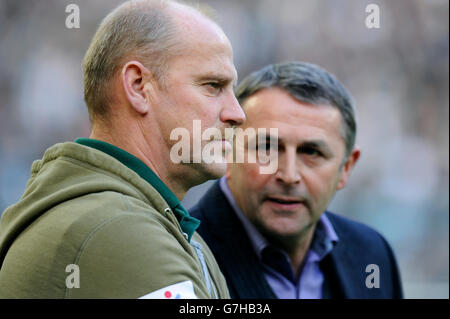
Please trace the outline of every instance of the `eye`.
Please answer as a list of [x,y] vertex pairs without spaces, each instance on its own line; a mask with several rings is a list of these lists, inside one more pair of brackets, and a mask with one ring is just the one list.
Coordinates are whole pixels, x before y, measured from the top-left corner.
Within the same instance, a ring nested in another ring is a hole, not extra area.
[[322,156],[322,153],[318,150],[314,148],[309,147],[305,147],[300,149],[300,152],[303,154],[311,156]]
[[211,94],[216,95],[222,91],[223,87],[223,86],[221,83],[217,82],[209,82],[204,84],[204,87],[205,85],[207,92]]
[[267,151],[271,149],[275,149],[275,145],[271,143],[261,143],[257,145],[257,150],[261,150],[260,149]]
[[213,88],[219,88],[220,86],[220,84],[216,82],[209,82],[211,83],[207,83],[205,84]]

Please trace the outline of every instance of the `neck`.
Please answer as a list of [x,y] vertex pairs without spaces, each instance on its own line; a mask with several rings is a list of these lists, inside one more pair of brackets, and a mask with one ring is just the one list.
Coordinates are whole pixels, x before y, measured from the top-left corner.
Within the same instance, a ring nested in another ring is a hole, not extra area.
[[315,224],[313,227],[311,227],[305,235],[299,242],[297,245],[297,249],[296,249],[289,253],[290,258],[291,262],[291,266],[294,272],[294,276],[295,275],[297,279],[300,273],[301,273],[301,269],[305,259],[307,252],[308,251],[311,244],[315,228]]
[[[180,181],[176,182],[171,176],[167,163],[171,163],[169,159],[165,159],[164,154],[164,149],[160,147],[155,147],[157,143],[148,143],[142,134],[136,135],[129,131],[123,132],[115,129],[113,133],[111,129],[101,129],[97,126],[93,126],[92,131],[89,137],[98,140],[103,141],[118,147],[135,156],[150,168],[166,185],[175,195],[181,202],[189,188],[183,185]],[[141,136],[141,138],[131,138],[129,137]],[[154,141],[158,141],[158,137],[154,137]],[[166,153],[169,154],[168,150]]]

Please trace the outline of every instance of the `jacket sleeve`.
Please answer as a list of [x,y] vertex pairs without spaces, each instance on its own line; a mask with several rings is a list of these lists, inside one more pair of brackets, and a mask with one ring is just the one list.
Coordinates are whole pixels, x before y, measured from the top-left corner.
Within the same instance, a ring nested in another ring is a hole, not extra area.
[[379,235],[386,249],[387,254],[390,262],[391,275],[392,279],[392,286],[393,292],[392,299],[403,299],[403,290],[402,286],[400,273],[398,265],[393,251],[391,247],[387,241],[383,236]]

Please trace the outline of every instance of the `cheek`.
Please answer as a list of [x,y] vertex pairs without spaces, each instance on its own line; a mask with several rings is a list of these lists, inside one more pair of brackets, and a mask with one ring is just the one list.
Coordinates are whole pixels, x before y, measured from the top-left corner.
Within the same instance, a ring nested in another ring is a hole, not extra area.
[[201,88],[193,86],[183,86],[175,95],[174,101],[177,105],[178,110],[183,113],[179,114],[190,114],[192,118],[199,119],[211,120],[215,116],[213,116],[216,111],[216,105],[215,100],[201,93]]
[[261,174],[260,171],[260,166],[256,164],[253,164],[249,163],[251,164],[246,164],[247,168],[245,174],[246,179],[251,183],[253,187],[251,188],[255,191],[261,191],[266,185],[269,182],[271,175],[265,174]]
[[320,170],[312,170],[305,172],[303,176],[303,180],[307,189],[309,194],[314,202],[314,205],[326,206],[336,190],[337,183],[340,175],[337,167],[325,167]]
[[230,173],[232,179],[234,179],[234,182],[241,192],[240,196],[245,200],[250,198],[254,201],[259,198],[271,175],[263,175],[259,173],[259,166],[255,164],[244,163],[246,164],[232,164],[234,166]]

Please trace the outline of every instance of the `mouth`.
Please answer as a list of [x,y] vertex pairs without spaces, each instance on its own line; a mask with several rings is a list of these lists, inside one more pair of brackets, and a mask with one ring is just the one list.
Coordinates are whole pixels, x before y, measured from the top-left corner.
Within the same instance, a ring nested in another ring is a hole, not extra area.
[[305,201],[302,199],[297,198],[293,197],[275,196],[269,196],[264,200],[266,201],[273,206],[279,209],[288,210],[290,210],[298,208],[301,206],[305,206]]
[[222,144],[222,147],[227,148],[231,148],[231,144],[232,145],[230,141],[226,139],[215,139],[211,141],[216,143],[217,143],[217,142]]

